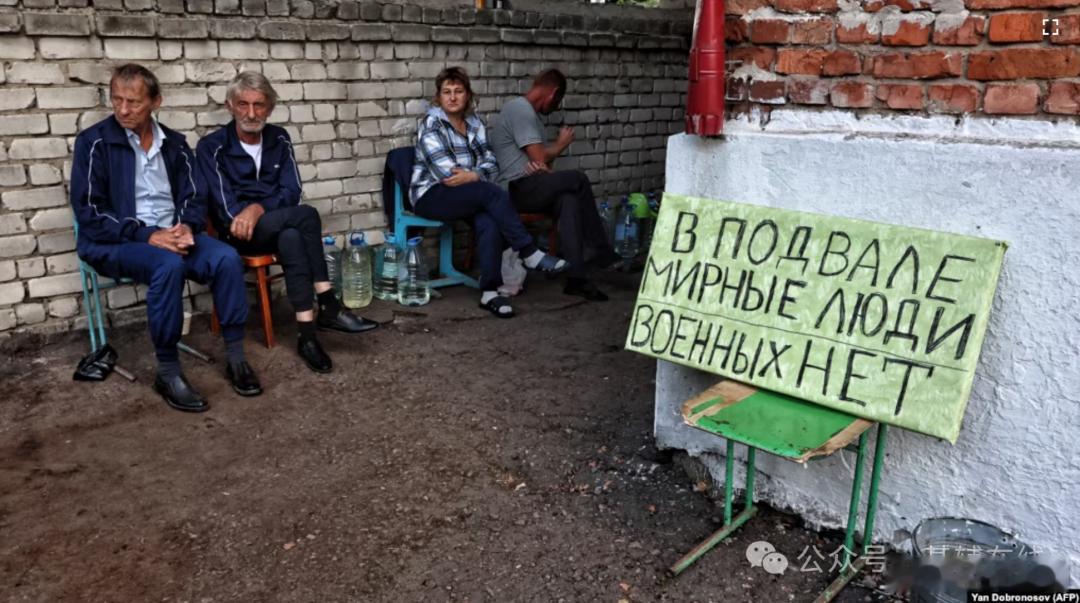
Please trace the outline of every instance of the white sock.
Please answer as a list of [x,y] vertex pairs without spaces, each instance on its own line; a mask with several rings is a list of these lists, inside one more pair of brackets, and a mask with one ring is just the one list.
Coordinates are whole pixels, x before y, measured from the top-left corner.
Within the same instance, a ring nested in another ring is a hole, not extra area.
[[[546,254],[542,251],[538,249],[527,257],[523,258],[523,262],[528,269],[535,269]],[[556,269],[560,269],[566,264],[565,260],[559,259],[556,264]]]
[[543,252],[538,249],[528,256],[523,258],[522,259],[526,267],[531,269],[536,267],[544,256],[544,252]]

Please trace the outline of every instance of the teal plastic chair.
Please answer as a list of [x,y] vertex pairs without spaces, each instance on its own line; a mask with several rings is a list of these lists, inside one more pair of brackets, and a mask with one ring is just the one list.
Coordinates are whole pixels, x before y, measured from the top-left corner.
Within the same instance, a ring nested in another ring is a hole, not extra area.
[[[394,183],[394,236],[400,246],[407,240],[409,228],[437,228],[440,232],[439,259],[439,277],[429,282],[430,288],[438,288],[456,285],[463,285],[476,289],[480,288],[477,281],[457,270],[453,265],[453,224],[440,221],[423,218],[406,210],[404,206],[404,192],[395,178]],[[400,154],[403,158],[407,153],[411,173],[413,146],[391,150],[390,154]]]
[[[105,314],[101,296],[101,292],[121,285],[134,284],[133,280],[126,278],[114,279],[101,277],[94,268],[78,257],[78,264],[81,280],[84,310],[88,320],[88,328],[90,339],[91,352],[96,351],[107,343],[107,332],[105,326]],[[212,358],[182,342],[178,342],[178,349],[211,364]],[[73,219],[74,237],[78,237],[78,221]]]
[[[83,261],[80,256],[78,264],[81,280],[83,300],[83,305],[88,321],[91,351],[96,351],[107,343],[107,334],[105,326],[104,310],[101,297],[102,291],[126,284],[133,284],[132,280],[127,278],[115,279],[104,279],[107,281],[102,284],[102,279],[94,269]],[[79,226],[77,220],[73,220],[74,234],[77,241]]]

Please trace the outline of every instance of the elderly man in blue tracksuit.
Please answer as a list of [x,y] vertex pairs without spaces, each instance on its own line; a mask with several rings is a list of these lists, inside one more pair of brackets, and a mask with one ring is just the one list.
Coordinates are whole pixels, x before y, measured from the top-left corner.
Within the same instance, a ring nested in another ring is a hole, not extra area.
[[[358,317],[341,307],[330,282],[323,252],[321,220],[316,209],[302,203],[302,186],[289,135],[284,129],[267,123],[278,96],[266,77],[256,72],[242,72],[231,81],[226,90],[226,105],[234,119],[230,123],[200,140],[197,147],[199,169],[207,183],[211,208],[221,237],[244,254],[276,254],[283,269],[287,294],[295,312],[298,328],[298,354],[314,372],[330,372],[332,361],[316,338],[316,327],[348,333],[358,333],[375,328],[377,323]],[[314,305],[315,298],[318,303],[317,320]]]
[[132,279],[149,286],[146,299],[149,328],[158,364],[154,388],[172,408],[200,413],[209,407],[205,398],[189,383],[181,371],[177,345],[181,336],[185,278],[210,285],[222,326],[227,356],[226,375],[236,393],[247,396],[261,394],[260,382],[245,359],[242,342],[248,309],[243,278],[244,267],[235,249],[204,234],[206,210],[205,189],[184,136],[159,124],[153,117],[162,100],[159,82],[152,72],[137,64],[126,64],[115,69],[110,84],[114,114],[80,133],[75,142],[70,193],[79,231],[77,249],[79,256],[105,277]]

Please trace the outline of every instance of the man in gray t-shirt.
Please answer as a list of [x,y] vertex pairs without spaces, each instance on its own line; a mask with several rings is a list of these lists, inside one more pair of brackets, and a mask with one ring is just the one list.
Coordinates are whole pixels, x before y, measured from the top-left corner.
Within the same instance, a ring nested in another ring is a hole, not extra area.
[[[498,184],[506,189],[509,182],[527,175],[527,167],[531,160],[524,149],[530,145],[544,145],[544,126],[537,112],[526,97],[520,95],[505,103],[498,114],[492,118],[488,131],[489,142],[495,154],[500,169],[499,173]],[[567,144],[573,139],[573,128],[564,127]]]
[[588,277],[587,257],[598,267],[608,266],[619,260],[608,241],[602,220],[599,216],[589,180],[582,171],[551,171],[551,163],[566,150],[574,139],[574,129],[564,125],[553,143],[546,144],[540,114],[548,115],[558,107],[567,89],[565,76],[557,70],[551,69],[540,73],[524,96],[514,98],[503,105],[498,115],[492,118],[488,130],[488,140],[500,167],[499,185],[508,189],[512,201],[520,213],[547,213],[557,219],[560,255],[569,262],[565,293],[584,297],[592,301],[603,301],[607,298]]

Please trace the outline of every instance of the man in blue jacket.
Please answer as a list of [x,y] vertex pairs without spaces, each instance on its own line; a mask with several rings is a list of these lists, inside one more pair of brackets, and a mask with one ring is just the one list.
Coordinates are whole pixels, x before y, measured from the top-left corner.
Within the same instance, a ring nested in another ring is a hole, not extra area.
[[[316,209],[302,203],[302,186],[289,135],[283,128],[266,123],[278,97],[267,78],[257,72],[242,72],[231,81],[226,92],[226,105],[234,119],[231,123],[201,139],[197,146],[199,169],[207,183],[209,196],[221,237],[244,254],[276,253],[284,272],[287,294],[296,314],[298,329],[298,353],[312,370],[325,373],[332,369],[332,362],[315,337],[316,327],[355,334],[375,328],[378,324],[356,316],[341,307],[332,289],[323,253],[321,220]],[[313,291],[318,302],[317,320],[314,312]]]
[[70,192],[78,228],[77,254],[101,274],[113,278],[129,278],[149,286],[146,299],[149,328],[159,366],[153,387],[173,409],[197,412],[208,410],[208,401],[193,388],[181,371],[177,346],[182,331],[184,283],[186,277],[201,283],[209,283],[221,322],[227,357],[226,375],[237,393],[248,396],[261,394],[261,385],[244,356],[242,344],[247,311],[242,262],[234,249],[204,234],[206,210],[205,189],[195,165],[195,159],[183,135],[159,124],[152,116],[162,103],[160,85],[154,74],[140,65],[126,64],[115,69],[109,86],[114,114],[80,133],[75,142]]

